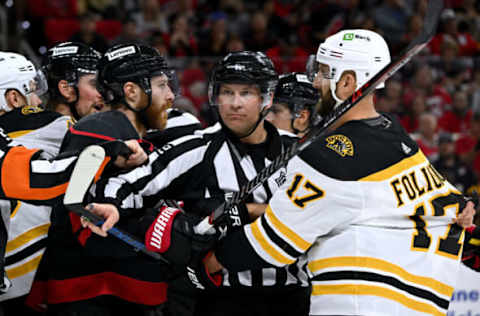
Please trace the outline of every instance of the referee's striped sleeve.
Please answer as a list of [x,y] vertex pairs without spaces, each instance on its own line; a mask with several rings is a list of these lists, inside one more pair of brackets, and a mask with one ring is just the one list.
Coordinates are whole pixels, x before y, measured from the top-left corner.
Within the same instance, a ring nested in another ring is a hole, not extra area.
[[36,149],[28,149],[22,146],[18,146],[3,149],[0,153],[0,175],[1,187],[0,198],[5,199],[20,199],[38,205],[53,205],[62,197],[68,185],[69,179],[77,158],[76,156],[50,160],[40,159],[41,151]]
[[148,164],[139,167],[111,178],[99,181],[95,190],[96,200],[98,202],[112,203],[124,211],[129,211],[146,207],[152,207],[155,202],[162,198],[161,191],[167,188],[173,181],[191,170],[203,161],[208,144],[201,136],[195,135],[188,135],[170,142],[166,145],[150,154]]

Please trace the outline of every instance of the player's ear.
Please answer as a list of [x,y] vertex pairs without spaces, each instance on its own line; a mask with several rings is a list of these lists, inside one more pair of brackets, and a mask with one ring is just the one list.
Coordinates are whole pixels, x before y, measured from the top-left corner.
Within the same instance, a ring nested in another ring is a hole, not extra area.
[[17,90],[13,89],[11,89],[5,93],[5,97],[7,105],[11,108],[18,108],[23,106],[26,105],[26,100],[24,96],[20,94]]
[[68,101],[71,102],[75,100],[76,96],[75,90],[71,85],[70,86],[66,80],[60,80],[57,85],[58,89],[58,90],[63,97]]

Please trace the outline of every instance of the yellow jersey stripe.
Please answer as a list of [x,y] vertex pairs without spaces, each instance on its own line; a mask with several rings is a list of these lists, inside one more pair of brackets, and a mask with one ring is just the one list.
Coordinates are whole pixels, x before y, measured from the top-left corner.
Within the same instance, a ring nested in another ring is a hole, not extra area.
[[10,269],[6,268],[6,272],[9,279],[12,279],[17,278],[35,270],[38,266],[43,255],[43,254],[40,255],[14,268],[10,268]]
[[377,286],[353,284],[329,285],[320,285],[314,284],[312,287],[312,295],[371,295],[381,297],[395,301],[410,309],[432,315],[439,316],[445,316],[446,313],[426,303],[415,300],[405,295],[391,289]]
[[420,149],[416,154],[410,157],[408,157],[393,165],[387,168],[369,175],[358,180],[361,181],[381,181],[389,179],[394,176],[397,175],[405,170],[409,169],[415,166],[429,161],[427,159],[421,151]]
[[408,272],[401,267],[381,259],[368,257],[360,257],[347,256],[343,257],[336,257],[312,261],[308,265],[309,270],[313,273],[322,269],[337,267],[358,267],[367,268],[384,271],[398,276],[407,281],[427,287],[445,296],[449,297],[453,294],[454,288],[446,284],[432,278],[415,275]]
[[269,204],[265,211],[267,219],[271,224],[287,238],[299,249],[304,252],[307,251],[311,244],[305,240],[278,219],[273,212]]
[[469,245],[470,244],[474,246],[480,246],[480,239],[475,238],[471,238],[469,241]]
[[10,217],[11,218],[13,218],[15,216],[21,205],[21,201],[17,201],[17,204]]
[[34,130],[22,130],[13,132],[7,134],[8,136],[9,137],[13,139],[19,137],[23,136],[33,131]]
[[48,230],[51,224],[49,223],[43,225],[36,227],[35,227],[24,233],[9,241],[8,242],[6,248],[6,252],[9,252],[14,250],[25,244],[30,241],[40,236],[45,235],[45,237],[48,233]]
[[268,253],[272,258],[278,262],[286,265],[289,264],[293,263],[295,260],[290,259],[286,257],[282,254],[270,244],[270,243],[264,236],[259,227],[260,223],[259,225],[260,218],[258,218],[255,222],[250,225],[252,233],[252,234],[258,243],[266,253]]

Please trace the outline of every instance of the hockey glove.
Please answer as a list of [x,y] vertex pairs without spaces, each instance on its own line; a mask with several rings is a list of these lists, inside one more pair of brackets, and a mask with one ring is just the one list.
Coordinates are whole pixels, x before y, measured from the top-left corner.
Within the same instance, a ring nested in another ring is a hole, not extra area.
[[145,237],[145,245],[148,250],[160,253],[174,265],[185,267],[198,257],[205,254],[214,247],[215,239],[213,235],[198,235],[194,233],[194,226],[198,223],[199,219],[183,212],[179,209],[165,206],[162,206],[157,213],[155,210],[149,210],[147,215],[143,217],[139,225]]
[[250,216],[247,207],[245,203],[243,203],[234,206],[228,210],[226,210],[224,218],[217,226],[218,236],[218,240],[224,237],[228,234],[238,229],[251,222]]
[[222,284],[223,280],[223,275],[222,270],[212,274],[208,272],[208,269],[206,265],[206,262],[213,253],[212,250],[205,255],[197,260],[193,260],[187,267],[187,276],[193,287],[199,290],[203,290],[216,289]]
[[471,226],[464,231],[466,231],[463,251],[462,256],[462,262],[467,266],[476,271],[480,271],[480,226]]

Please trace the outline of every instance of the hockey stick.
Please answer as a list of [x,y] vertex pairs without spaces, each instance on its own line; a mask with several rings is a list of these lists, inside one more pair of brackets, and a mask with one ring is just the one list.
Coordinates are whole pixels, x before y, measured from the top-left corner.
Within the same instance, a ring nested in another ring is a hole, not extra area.
[[[92,145],[85,148],[80,154],[74,168],[64,196],[64,205],[68,210],[86,218],[91,222],[100,227],[104,223],[104,219],[83,208],[83,200],[85,195],[89,189],[94,179],[101,170],[105,160],[105,149],[98,145]],[[133,247],[136,251],[140,251],[153,258],[167,263],[169,262],[158,253],[152,252],[147,250],[143,242],[139,240],[134,236],[120,229],[113,227],[107,232]]]
[[357,104],[366,96],[375,90],[378,85],[384,82],[408,62],[414,56],[424,48],[435,34],[440,14],[443,8],[443,0],[430,0],[428,6],[424,20],[422,32],[404,49],[400,55],[383,68],[373,77],[358,89],[347,99],[332,111],[319,123],[313,126],[309,132],[297,142],[293,144],[261,171],[251,180],[238,191],[233,194],[232,198],[215,209],[210,216],[201,221],[195,228],[196,233],[203,234],[216,224],[220,222],[232,208],[241,202],[249,195],[260,185],[281,168],[286,165],[291,158],[297,155],[306,148],[327,132],[327,129],[349,110]]

